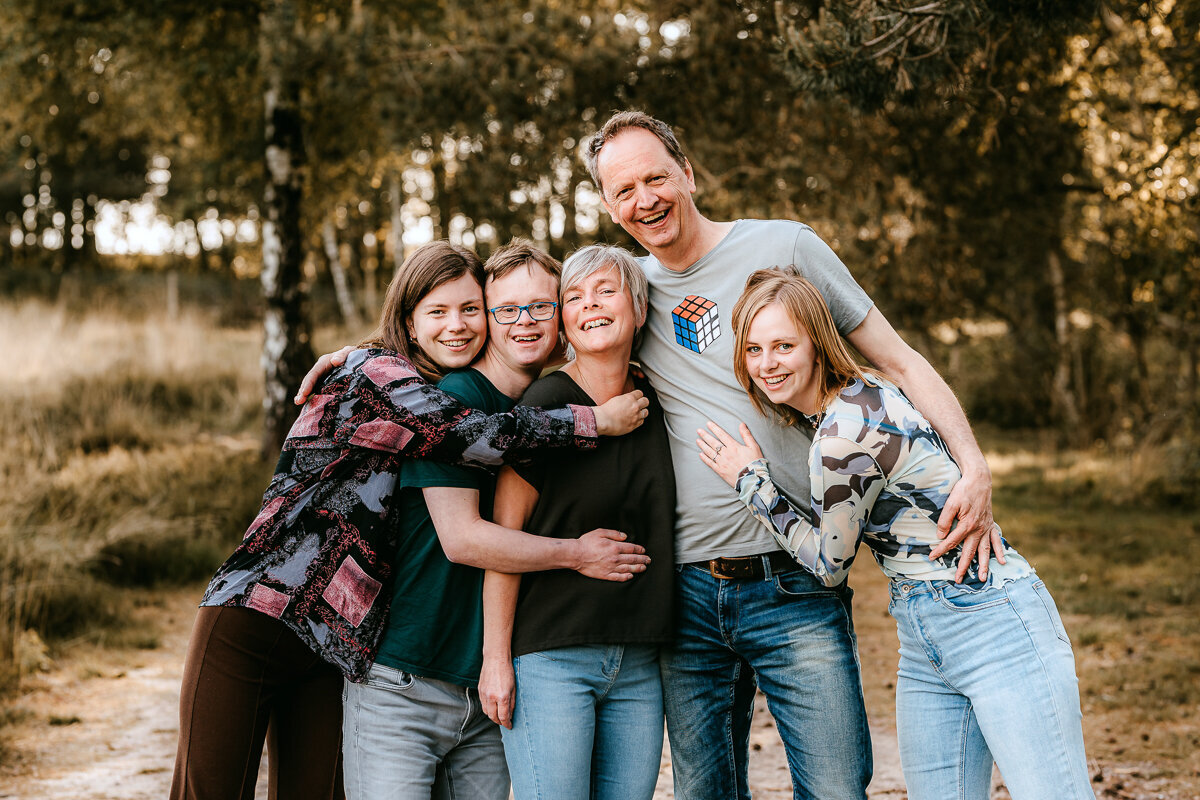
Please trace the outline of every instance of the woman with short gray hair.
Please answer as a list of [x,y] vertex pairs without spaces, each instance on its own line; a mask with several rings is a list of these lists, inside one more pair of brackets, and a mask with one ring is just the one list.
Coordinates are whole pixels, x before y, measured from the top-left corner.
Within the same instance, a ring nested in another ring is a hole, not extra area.
[[564,570],[513,575],[488,572],[484,586],[484,662],[479,688],[484,711],[500,724],[515,799],[651,800],[661,758],[663,719],[658,649],[672,639],[674,480],[661,406],[647,381],[629,368],[635,338],[646,318],[647,282],[636,260],[622,248],[594,244],[579,251],[565,261],[560,294],[562,321],[571,359],[562,369],[532,384],[520,404],[555,407],[579,402],[581,398],[608,398],[637,387],[651,400],[647,423],[630,435],[604,441],[593,453],[567,458],[549,456],[527,466],[502,471],[497,481],[494,521],[544,536],[570,540],[599,525],[621,531],[652,558],[648,570],[621,584],[576,579]]

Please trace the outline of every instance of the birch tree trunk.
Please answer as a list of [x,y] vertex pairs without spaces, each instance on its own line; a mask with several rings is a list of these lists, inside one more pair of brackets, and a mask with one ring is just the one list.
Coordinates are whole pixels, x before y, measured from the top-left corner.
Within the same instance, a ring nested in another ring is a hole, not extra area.
[[404,260],[404,227],[402,209],[405,202],[402,175],[398,168],[391,176],[389,193],[391,200],[391,223],[389,235],[392,260],[393,274],[399,270]]
[[356,305],[349,289],[345,268],[342,263],[334,222],[327,218],[323,225],[322,234],[324,248],[334,285],[335,294],[344,322],[351,327],[357,327],[360,323],[360,319]]
[[261,278],[265,302],[263,355],[265,422],[262,443],[263,456],[269,458],[278,452],[298,411],[291,400],[300,380],[314,360],[303,275],[303,241],[301,233],[301,207],[305,156],[300,108],[300,88],[295,43],[296,9],[292,0],[272,0],[264,5],[260,28],[260,58],[264,77],[265,147],[266,180],[264,189],[262,231],[263,260]]

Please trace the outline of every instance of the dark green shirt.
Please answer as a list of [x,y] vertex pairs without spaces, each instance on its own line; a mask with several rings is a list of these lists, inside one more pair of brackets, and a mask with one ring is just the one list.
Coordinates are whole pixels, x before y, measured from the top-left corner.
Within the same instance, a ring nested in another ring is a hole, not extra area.
[[[390,615],[376,662],[417,675],[469,687],[477,686],[482,660],[481,654],[483,629],[482,596],[483,570],[450,562],[443,551],[421,491],[425,487],[455,487],[479,489],[481,516],[490,519],[495,475],[482,469],[444,464],[428,460],[410,460],[402,463],[394,517],[399,543],[394,563],[395,583]],[[507,412],[515,402],[495,388],[481,373],[471,369],[450,373],[438,386],[467,406],[489,413]]]

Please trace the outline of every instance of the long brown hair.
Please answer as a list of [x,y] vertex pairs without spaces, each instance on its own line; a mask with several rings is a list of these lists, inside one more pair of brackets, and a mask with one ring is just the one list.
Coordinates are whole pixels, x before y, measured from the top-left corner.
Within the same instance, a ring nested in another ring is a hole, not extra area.
[[444,374],[442,368],[435,362],[409,337],[408,324],[415,307],[425,295],[445,283],[470,274],[482,289],[484,282],[483,266],[478,256],[470,249],[441,240],[421,246],[406,259],[391,280],[384,299],[379,327],[358,346],[383,348],[394,351],[409,360],[427,381],[437,380]]
[[838,331],[823,297],[818,290],[793,267],[760,269],[751,274],[733,310],[733,324],[735,332],[734,363],[735,375],[757,409],[766,416],[777,415],[788,425],[797,423],[803,415],[795,409],[772,402],[753,381],[747,369],[745,355],[749,329],[753,320],[764,307],[773,303],[779,303],[799,331],[806,332],[813,342],[819,383],[818,398],[819,409],[823,410],[843,388],[856,379],[861,379],[867,371],[857,363]]

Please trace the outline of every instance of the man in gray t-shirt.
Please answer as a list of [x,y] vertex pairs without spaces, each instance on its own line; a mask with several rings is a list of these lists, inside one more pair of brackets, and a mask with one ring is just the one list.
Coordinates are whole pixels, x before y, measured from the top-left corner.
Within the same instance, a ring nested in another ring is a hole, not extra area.
[[868,360],[891,376],[936,427],[962,467],[964,476],[950,497],[939,527],[948,535],[939,554],[965,540],[962,569],[976,551],[986,565],[991,540],[990,473],[955,396],[924,358],[905,345],[832,251],[805,225],[787,221],[718,222],[705,218],[694,205],[694,172],[669,126],[637,111],[613,116],[587,144],[585,160],[608,213],[650,253],[642,262],[650,283],[649,312],[639,357],[664,407],[677,484],[677,553],[680,620],[675,647],[662,658],[667,720],[675,774],[675,794],[681,800],[748,798],[747,769],[749,726],[755,683],[765,691],[787,752],[796,797],[864,799],[871,772],[870,747],[849,610],[849,591],[825,588],[785,556],[766,529],[756,523],[724,482],[699,461],[695,432],[711,419],[729,431],[746,421],[767,457],[778,486],[798,502],[808,499],[807,432],[778,425],[758,414],[733,375],[731,311],[751,271],[794,263],[823,294],[841,331]]

